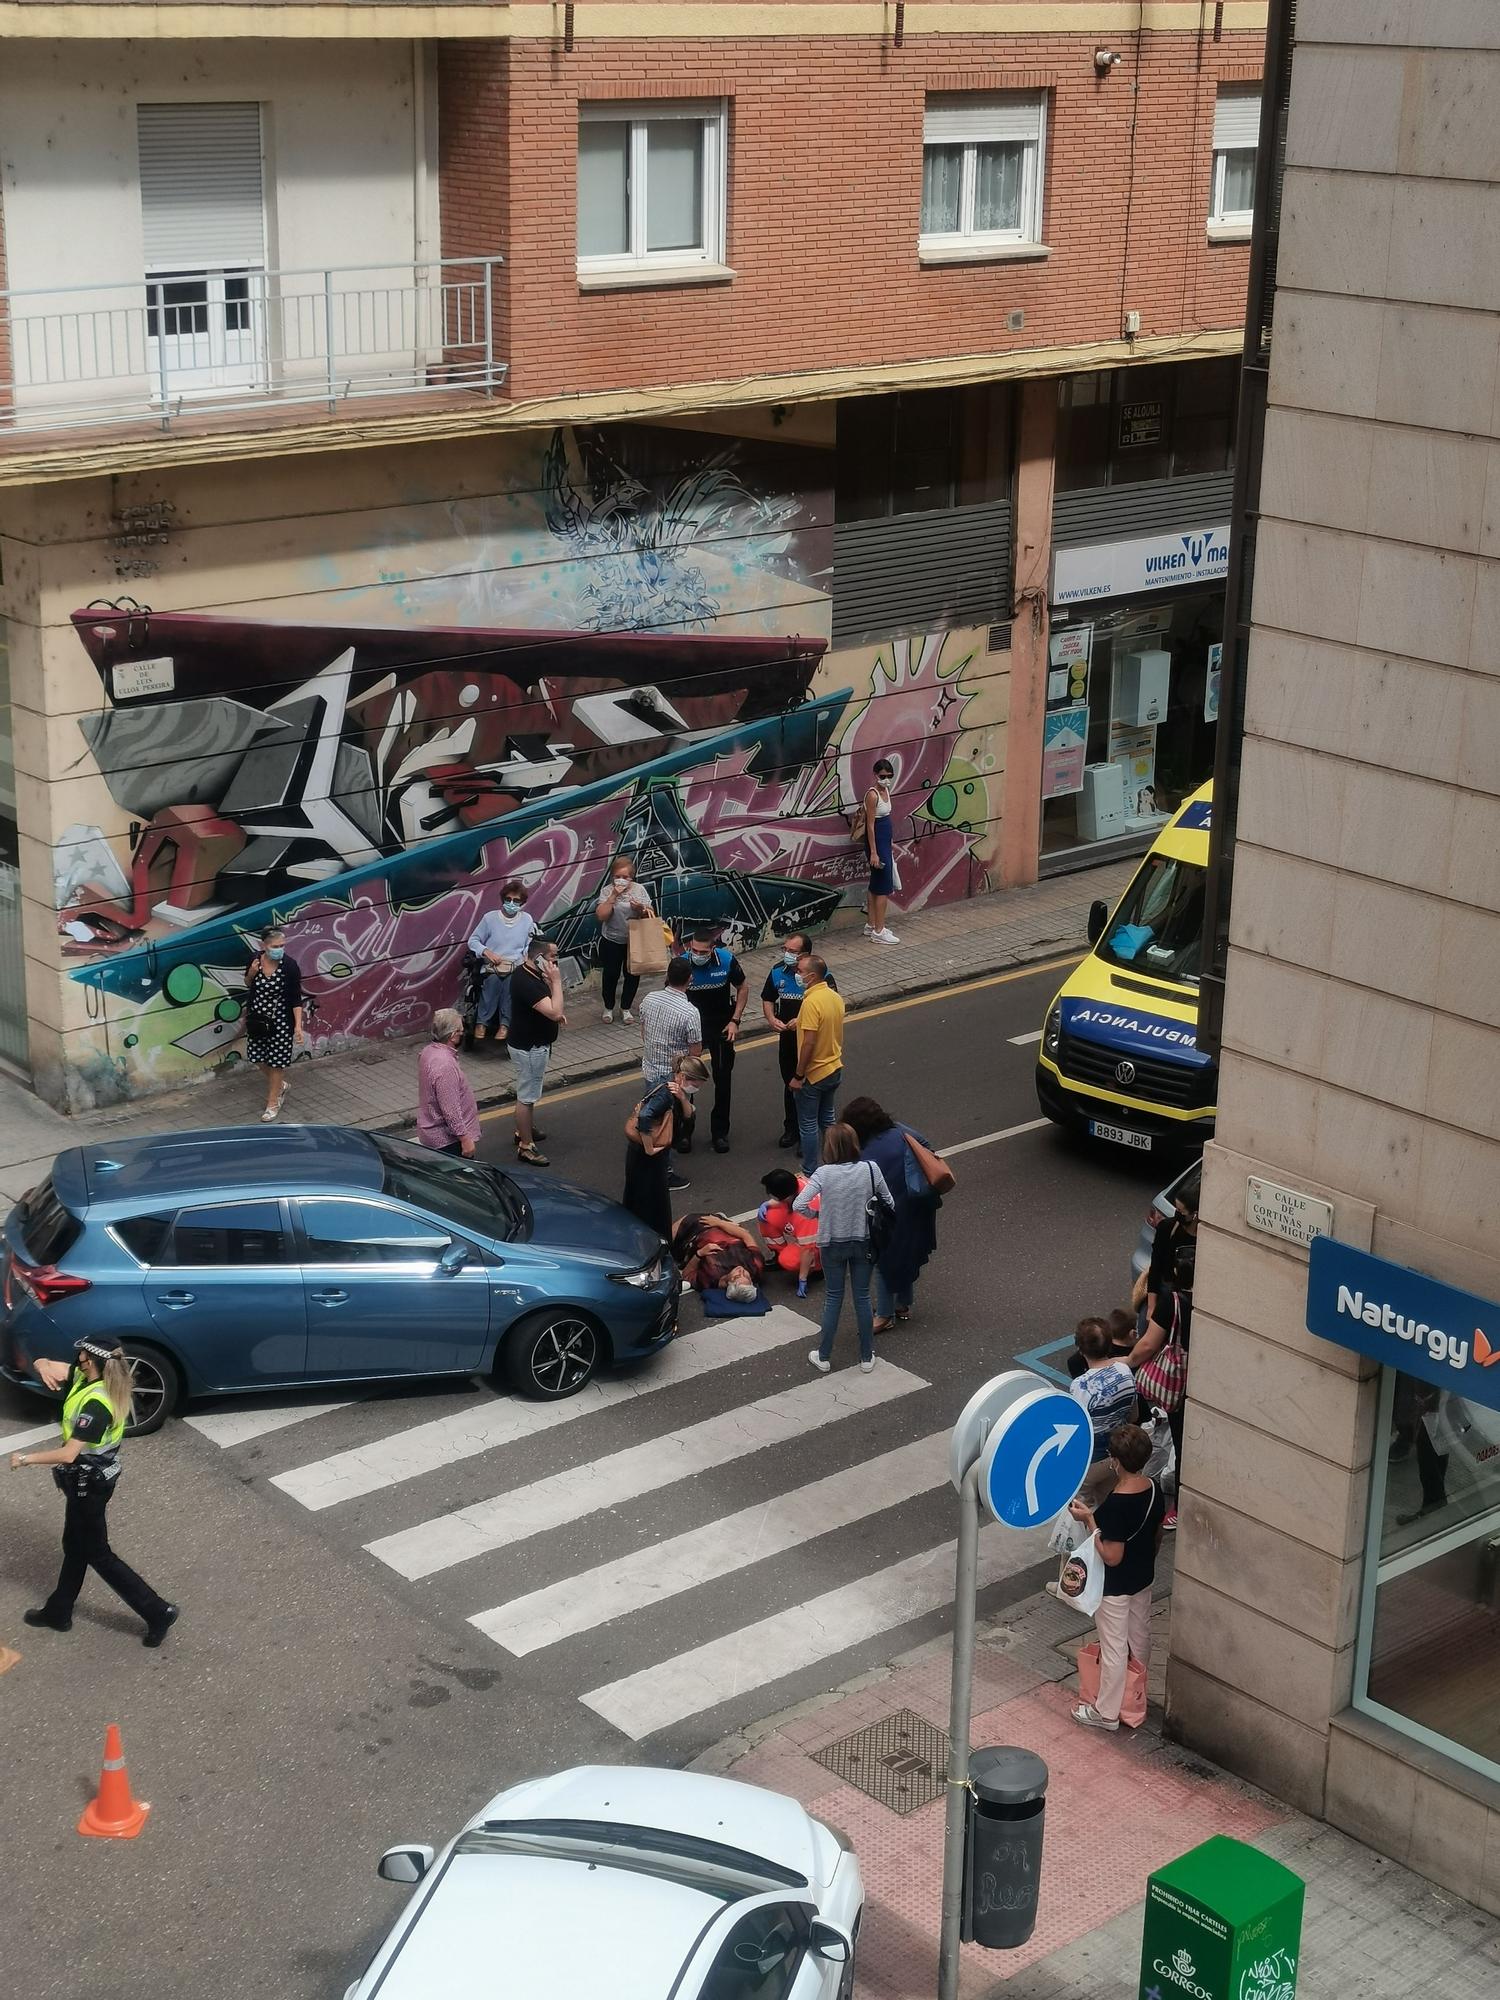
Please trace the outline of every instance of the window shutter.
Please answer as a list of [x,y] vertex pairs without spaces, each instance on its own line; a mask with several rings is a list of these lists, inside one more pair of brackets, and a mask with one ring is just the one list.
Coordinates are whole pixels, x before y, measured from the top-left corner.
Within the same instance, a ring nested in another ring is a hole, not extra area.
[[147,271],[196,270],[262,266],[266,257],[259,104],[253,103],[137,105],[139,170]]
[[1040,142],[1043,102],[1040,96],[981,94],[942,94],[927,97],[924,120],[924,143],[930,145],[981,142]]
[[1221,88],[1216,101],[1213,143],[1215,152],[1257,147],[1260,118],[1261,96],[1258,85],[1245,88]]

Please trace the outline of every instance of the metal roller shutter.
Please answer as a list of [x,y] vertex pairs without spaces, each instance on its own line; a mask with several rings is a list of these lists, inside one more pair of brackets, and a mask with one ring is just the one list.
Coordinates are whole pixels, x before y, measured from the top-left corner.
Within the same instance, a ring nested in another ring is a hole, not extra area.
[[265,245],[260,106],[255,103],[166,104],[137,106],[139,168],[147,269],[152,272],[216,270],[263,266]]
[[1216,100],[1213,145],[1215,151],[1253,149],[1257,147],[1260,118],[1261,90],[1259,85],[1221,87]]
[[945,509],[835,526],[832,634],[835,647],[860,644],[917,633],[991,624],[1009,617],[1012,561],[1010,501],[1000,500],[958,509]]
[[1044,103],[1042,95],[981,94],[942,94],[927,97],[924,118],[924,143],[929,145],[977,142],[1040,142]]

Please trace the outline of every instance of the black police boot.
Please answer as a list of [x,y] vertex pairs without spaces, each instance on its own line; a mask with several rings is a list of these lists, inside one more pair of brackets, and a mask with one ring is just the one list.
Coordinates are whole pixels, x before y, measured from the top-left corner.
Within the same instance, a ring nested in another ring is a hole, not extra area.
[[59,1618],[45,1606],[26,1610],[23,1614],[24,1621],[28,1626],[55,1630],[59,1632],[67,1632],[71,1629],[72,1621],[71,1616]]
[[146,1630],[142,1642],[145,1647],[154,1649],[160,1647],[172,1625],[176,1622],[181,1612],[175,1604],[167,1603],[156,1617],[148,1621]]

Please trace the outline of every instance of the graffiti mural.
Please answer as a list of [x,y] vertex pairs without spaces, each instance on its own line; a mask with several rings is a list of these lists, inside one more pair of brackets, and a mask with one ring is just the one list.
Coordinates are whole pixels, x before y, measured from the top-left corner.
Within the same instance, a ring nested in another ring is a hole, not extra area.
[[440,538],[381,546],[382,577],[297,592],[299,616],[154,609],[125,601],[82,608],[72,624],[99,684],[100,706],[80,718],[81,768],[97,773],[118,818],[71,825],[54,858],[60,951],[88,995],[92,1026],[72,1057],[71,1101],[95,1103],[174,1085],[240,1058],[242,966],[265,923],[285,923],[311,1003],[310,1052],[422,1030],[433,1007],[452,1000],[465,942],[507,878],[520,877],[563,953],[585,968],[597,943],[594,909],[615,853],[628,851],[666,916],[716,919],[739,944],[823,924],[862,889],[865,868],[847,819],[882,754],[895,763],[902,909],[974,893],[988,884],[1003,766],[1003,685],[978,633],[949,633],[829,656],[826,646],[829,541],[823,455],[796,447],[748,466],[735,446],[682,433],[557,433],[540,446],[535,479],[490,501],[455,503]]

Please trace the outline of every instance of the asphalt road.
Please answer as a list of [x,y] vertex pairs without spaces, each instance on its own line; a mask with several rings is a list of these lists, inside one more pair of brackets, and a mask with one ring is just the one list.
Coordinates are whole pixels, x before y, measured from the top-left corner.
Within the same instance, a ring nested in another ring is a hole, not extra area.
[[[483,1385],[405,1390],[332,1407],[310,1397],[203,1406],[132,1448],[112,1527],[121,1551],[185,1608],[182,1623],[159,1655],[139,1648],[132,1620],[92,1582],[68,1637],[29,1632],[19,1617],[51,1580],[61,1504],[44,1476],[7,1476],[0,1632],[24,1657],[5,1678],[0,1857],[11,1911],[5,1956],[10,1990],[69,2000],[106,1982],[116,1996],[339,1996],[402,1906],[372,1870],[380,1849],[403,1838],[440,1840],[505,1783],[581,1760],[683,1762],[730,1731],[840,1682],[944,1628],[955,1508],[944,1474],[947,1430],[972,1389],[1009,1360],[1123,1298],[1139,1217],[1164,1168],[1035,1129],[1032,1037],[1058,974],[1033,969],[870,1010],[851,1022],[845,1053],[848,1093],[869,1092],[945,1149],[964,1147],[912,1323],[881,1340],[882,1366],[862,1377],[847,1321],[830,1378],[808,1368],[817,1306],[782,1293],[770,1318],[703,1327],[687,1307],[682,1341],[644,1370],[540,1415]],[[740,1054],[732,1153],[694,1152],[687,1204],[741,1213],[757,1203],[782,1117],[774,1054],[767,1041]],[[615,1078],[561,1092],[543,1108],[553,1171],[617,1192],[632,1081]],[[87,1843],[73,1833],[109,1721],[120,1722],[137,1791],[156,1808],[133,1845]],[[987,1610],[1029,1593],[1042,1575],[1036,1541],[986,1530]],[[0,1386],[0,1437],[42,1420],[37,1404]],[[486,1119],[485,1152],[503,1160],[512,1148],[508,1113]]]

